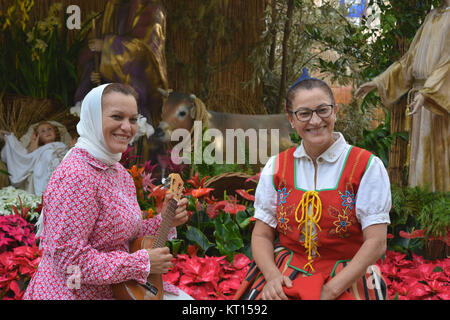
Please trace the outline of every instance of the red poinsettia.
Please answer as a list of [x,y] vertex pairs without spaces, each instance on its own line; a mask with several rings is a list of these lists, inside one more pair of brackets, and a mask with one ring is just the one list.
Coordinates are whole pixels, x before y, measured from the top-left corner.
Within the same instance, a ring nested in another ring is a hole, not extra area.
[[199,257],[195,255],[190,256],[183,254],[178,255],[173,261],[174,266],[167,274],[163,275],[163,280],[172,283],[196,299],[231,299],[236,291],[239,287],[249,267],[250,259],[241,253],[235,255],[233,263],[229,263],[224,257]]
[[416,254],[412,253],[412,259],[406,259],[406,254],[395,252],[388,250],[385,257],[384,261],[379,261],[378,265],[387,282],[388,288],[388,292],[391,298],[397,298],[400,300],[432,300],[439,299],[446,300],[450,298],[450,259],[446,259],[433,261],[428,261]]
[[40,261],[41,253],[35,242],[35,236],[33,232],[33,227],[19,215],[15,214],[7,216],[0,216],[0,299],[21,299],[24,293],[27,283],[30,279],[36,270]]
[[34,244],[35,240],[35,235],[33,231],[33,226],[27,222],[24,218],[17,214],[5,216],[0,216],[0,253],[18,246],[26,245],[30,245]]

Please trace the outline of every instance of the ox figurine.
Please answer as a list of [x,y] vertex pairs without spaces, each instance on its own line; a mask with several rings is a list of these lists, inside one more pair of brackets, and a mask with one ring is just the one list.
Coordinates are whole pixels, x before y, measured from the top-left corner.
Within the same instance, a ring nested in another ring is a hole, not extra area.
[[[231,157],[236,161],[234,157],[236,153],[239,143],[234,144],[234,139],[239,136],[239,132],[247,137],[249,142],[248,149],[250,157],[255,154],[259,155],[259,164],[250,160],[250,164],[256,164],[263,165],[267,162],[268,158],[286,149],[295,145],[291,140],[289,134],[296,132],[290,125],[285,114],[263,115],[254,115],[225,113],[208,111],[201,100],[192,94],[157,89],[161,94],[166,97],[162,109],[161,116],[162,120],[156,129],[153,137],[161,142],[168,143],[172,141],[171,137],[172,133],[175,129],[184,129],[194,137],[194,128],[201,120],[201,129],[207,127],[214,137],[213,144],[214,142],[216,154],[222,155],[227,154],[227,163],[230,163],[228,156],[230,154],[229,145],[233,148]],[[249,138],[252,134],[256,134],[256,142]],[[261,156],[263,154],[260,149],[264,149],[265,155]]]

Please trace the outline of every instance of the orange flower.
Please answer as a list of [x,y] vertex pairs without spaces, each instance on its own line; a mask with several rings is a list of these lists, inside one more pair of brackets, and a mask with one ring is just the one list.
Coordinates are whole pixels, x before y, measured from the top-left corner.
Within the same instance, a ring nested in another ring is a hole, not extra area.
[[166,193],[166,189],[161,188],[164,186],[160,185],[155,187],[154,187],[151,192],[148,196],[149,200],[152,196],[155,200],[155,205],[157,208],[157,210],[160,210],[162,207]]
[[134,179],[138,179],[140,178],[143,171],[144,171],[144,167],[140,168],[137,167],[137,165],[134,165],[130,168],[132,169],[127,169],[131,174]]
[[147,219],[153,218],[154,217],[158,214],[153,208],[149,208],[147,211]]

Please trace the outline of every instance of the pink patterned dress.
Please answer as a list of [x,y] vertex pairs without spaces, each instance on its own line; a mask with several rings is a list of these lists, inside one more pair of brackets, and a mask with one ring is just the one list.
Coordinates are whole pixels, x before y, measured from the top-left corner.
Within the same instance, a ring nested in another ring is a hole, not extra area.
[[[113,299],[111,284],[117,283],[132,279],[144,284],[150,271],[149,255],[145,249],[130,254],[128,245],[131,240],[144,235],[154,235],[161,221],[160,215],[152,219],[144,220],[136,197],[136,191],[132,177],[121,164],[115,163],[112,167],[100,162],[83,149],[73,148],[71,153],[57,168],[51,178],[44,196],[44,220],[45,226],[41,239],[43,254],[41,262],[26,291],[23,299],[62,299],[66,300],[77,299]],[[177,294],[177,288],[165,282],[164,289],[169,292]],[[168,236],[172,238],[177,235],[174,227]]]

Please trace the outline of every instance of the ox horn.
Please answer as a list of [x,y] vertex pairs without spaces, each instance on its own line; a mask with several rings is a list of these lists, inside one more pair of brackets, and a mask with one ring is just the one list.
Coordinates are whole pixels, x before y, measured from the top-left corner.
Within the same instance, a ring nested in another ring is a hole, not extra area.
[[167,98],[169,97],[169,91],[167,91],[161,88],[157,88],[157,91],[162,95]]

